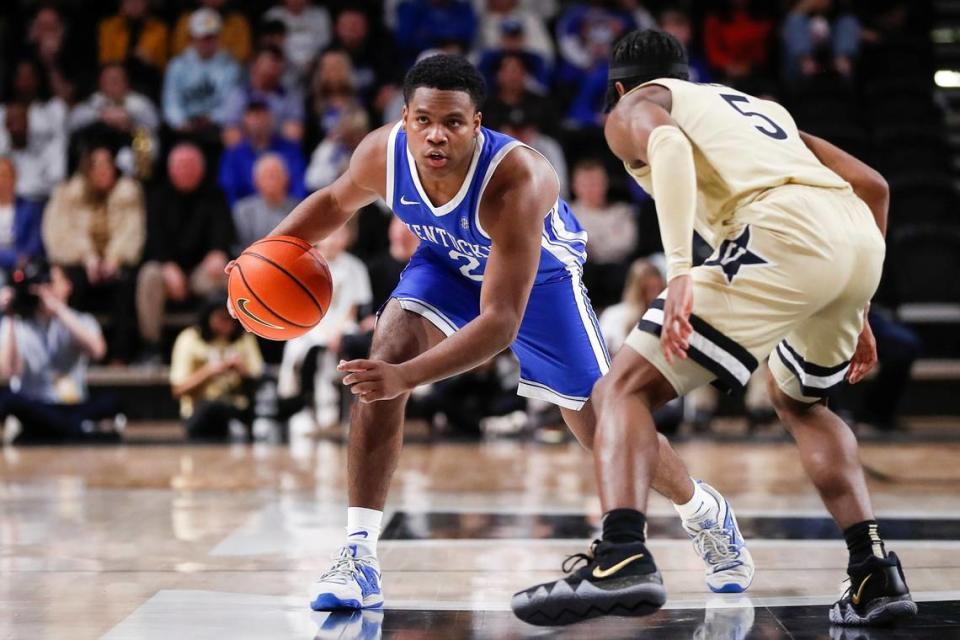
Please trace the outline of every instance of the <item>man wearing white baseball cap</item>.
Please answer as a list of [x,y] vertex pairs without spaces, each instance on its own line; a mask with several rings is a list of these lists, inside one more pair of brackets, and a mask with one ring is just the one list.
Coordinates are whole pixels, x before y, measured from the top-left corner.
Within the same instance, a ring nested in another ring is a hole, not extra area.
[[192,43],[181,55],[173,59],[168,67],[163,87],[163,106],[164,118],[171,127],[181,132],[214,135],[223,123],[223,107],[226,97],[240,82],[240,67],[230,55],[219,49],[218,38],[222,25],[220,14],[208,8],[202,8],[193,12],[189,19],[189,27]]

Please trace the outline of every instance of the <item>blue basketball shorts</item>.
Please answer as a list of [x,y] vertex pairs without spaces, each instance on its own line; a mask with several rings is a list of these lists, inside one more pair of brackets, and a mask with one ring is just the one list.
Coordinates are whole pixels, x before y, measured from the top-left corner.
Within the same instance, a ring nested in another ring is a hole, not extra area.
[[[581,280],[579,268],[573,268],[568,275],[534,285],[516,340],[511,347],[521,367],[518,395],[547,401],[568,409],[579,410],[589,397],[595,382],[608,371],[610,361],[593,309]],[[400,282],[391,295],[407,311],[420,314],[448,337],[479,315],[481,283],[472,281],[445,265],[415,255],[403,273]]]

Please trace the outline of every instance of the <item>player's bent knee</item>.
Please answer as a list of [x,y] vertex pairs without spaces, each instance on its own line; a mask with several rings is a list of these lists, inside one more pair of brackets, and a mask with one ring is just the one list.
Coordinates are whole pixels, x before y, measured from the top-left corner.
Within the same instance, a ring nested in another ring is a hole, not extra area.
[[592,397],[593,404],[599,408],[614,403],[627,396],[638,397],[652,411],[667,403],[676,396],[676,392],[657,369],[644,358],[634,352],[628,359],[618,355],[609,373],[598,381],[593,390]]

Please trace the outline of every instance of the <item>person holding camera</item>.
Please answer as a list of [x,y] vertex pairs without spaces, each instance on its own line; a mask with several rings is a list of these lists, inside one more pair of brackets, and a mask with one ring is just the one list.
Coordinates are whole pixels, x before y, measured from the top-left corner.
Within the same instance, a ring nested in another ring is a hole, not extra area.
[[[12,416],[20,423],[20,432],[13,440],[14,444],[35,443],[79,442],[94,440],[118,440],[119,436],[113,426],[119,413],[117,403],[111,399],[92,399],[87,389],[86,376],[89,361],[101,359],[106,354],[106,345],[99,325],[93,316],[73,310],[67,303],[73,286],[62,268],[35,259],[16,269],[10,275],[11,285],[0,290],[0,306],[4,314],[0,324],[0,377],[9,380],[9,388],[0,392],[0,423]],[[99,423],[110,421],[111,425],[105,430],[98,430]]]

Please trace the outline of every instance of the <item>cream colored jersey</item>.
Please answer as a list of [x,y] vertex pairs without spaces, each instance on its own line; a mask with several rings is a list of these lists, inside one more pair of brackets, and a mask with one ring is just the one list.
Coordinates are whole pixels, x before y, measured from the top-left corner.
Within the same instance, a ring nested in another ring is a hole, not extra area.
[[[816,219],[791,220],[749,219],[750,210],[744,207],[771,189],[786,185],[802,185],[832,189],[852,190],[848,183],[821,163],[800,138],[796,124],[787,110],[775,102],[759,99],[726,86],[714,84],[698,84],[677,79],[657,79],[640,86],[660,85],[670,89],[672,96],[671,116],[692,144],[697,178],[698,201],[694,226],[698,233],[713,246],[737,231],[746,223],[771,228],[816,225]],[[643,189],[655,199],[649,166],[634,168],[627,166],[627,170]]]
[[[693,306],[687,359],[667,363],[659,339],[664,319],[664,296],[654,302],[625,342],[658,369],[680,395],[710,381],[729,389],[743,388],[760,361],[769,357],[770,372],[784,393],[803,402],[817,401],[844,381],[862,326],[864,309],[879,283],[885,250],[884,241],[870,211],[845,180],[819,162],[802,140],[790,114],[776,103],[764,101],[720,85],[700,85],[670,78],[647,83],[666,86],[673,93],[671,115],[691,143],[696,173],[697,205],[694,227],[716,250],[702,265],[692,268]],[[654,198],[649,167],[628,171]]]

